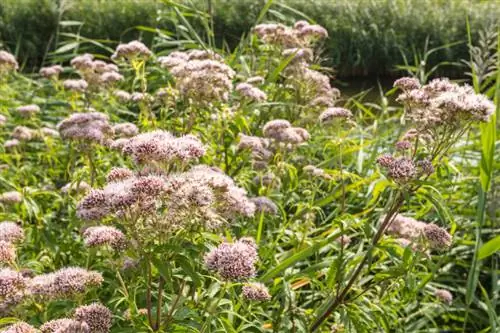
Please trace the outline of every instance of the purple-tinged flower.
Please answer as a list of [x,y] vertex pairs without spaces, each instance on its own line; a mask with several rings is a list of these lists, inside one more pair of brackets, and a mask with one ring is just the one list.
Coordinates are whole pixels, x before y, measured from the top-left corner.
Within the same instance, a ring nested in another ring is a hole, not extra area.
[[4,221],[0,223],[0,241],[3,241],[11,243],[15,243],[22,242],[24,239],[24,230],[19,226],[16,223],[8,221]]
[[22,202],[23,198],[22,194],[20,192],[16,191],[8,191],[10,192],[5,192],[0,194],[0,203],[9,204],[14,204]]
[[107,245],[118,251],[122,250],[127,246],[127,241],[125,235],[119,230],[113,227],[107,226],[88,227],[83,234],[85,245],[89,247],[94,247]]
[[225,242],[205,255],[204,259],[206,267],[210,270],[216,271],[224,280],[234,281],[247,279],[253,277],[255,274],[255,263],[258,259],[258,255],[256,249],[255,244],[245,240],[240,240],[233,243],[229,243]]
[[424,237],[428,242],[431,248],[439,250],[444,250],[450,247],[452,243],[452,237],[445,229],[438,226],[434,224],[426,224],[423,230]]
[[442,289],[436,289],[434,293],[435,297],[440,301],[447,304],[447,305],[451,305],[453,301],[453,295],[448,290]]
[[84,322],[78,321],[73,319],[65,318],[60,319],[52,320],[43,324],[40,328],[41,333],[91,333],[88,325]]
[[0,269],[0,299],[7,299],[10,297],[14,296],[21,291],[25,290],[26,284],[26,280],[21,273],[13,270],[9,268]]
[[82,79],[75,80],[73,79],[68,79],[63,82],[63,85],[64,89],[71,91],[78,92],[85,92],[88,87],[88,82]]
[[2,72],[6,72],[13,71],[17,70],[19,67],[18,63],[14,56],[6,51],[0,50],[0,73]]
[[255,204],[255,208],[256,212],[267,213],[271,214],[272,215],[276,215],[278,212],[278,208],[276,204],[270,199],[269,198],[264,196],[260,196],[260,197],[251,198],[250,200]]
[[115,53],[110,58],[114,60],[123,58],[128,60],[132,60],[137,58],[144,59],[148,59],[152,54],[148,47],[139,41],[135,40],[125,44],[121,44],[116,48]]
[[397,79],[394,83],[394,87],[400,88],[404,91],[414,90],[415,89],[419,89],[421,86],[420,82],[416,78],[406,77],[402,77],[404,78]]
[[37,330],[32,326],[25,322],[19,322],[17,323],[9,326],[5,329],[1,331],[0,332],[1,333],[37,333]]
[[253,301],[267,301],[271,299],[271,295],[270,295],[267,287],[261,283],[248,283],[243,286],[242,291],[243,297],[248,300]]
[[38,105],[34,104],[28,104],[30,105],[26,105],[18,107],[16,110],[22,117],[26,118],[30,118],[35,114],[40,112],[40,108]]
[[95,333],[107,333],[110,331],[112,324],[112,314],[110,310],[106,307],[98,303],[94,303],[89,305],[79,307],[75,310],[74,319],[81,322],[85,322],[89,326],[90,332]]
[[41,68],[39,72],[41,76],[47,78],[51,79],[58,78],[59,74],[63,71],[63,67],[59,65],[52,65],[54,66],[50,66]]
[[326,109],[319,117],[320,123],[328,123],[332,122],[336,120],[340,121],[341,120],[346,120],[352,118],[352,114],[350,110],[344,108],[338,107],[333,107]]
[[0,240],[0,264],[3,263],[9,264],[15,261],[16,257],[16,252],[14,246],[9,242],[5,242],[7,241]]

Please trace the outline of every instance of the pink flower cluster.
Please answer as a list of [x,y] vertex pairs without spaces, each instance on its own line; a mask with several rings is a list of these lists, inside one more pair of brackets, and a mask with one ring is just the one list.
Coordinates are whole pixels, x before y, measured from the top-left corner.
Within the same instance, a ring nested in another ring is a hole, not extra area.
[[422,87],[416,79],[410,78],[401,78],[395,82],[395,86],[404,91],[399,95],[398,100],[406,106],[407,116],[417,124],[418,129],[432,129],[437,126],[449,127],[453,125],[460,127],[462,123],[475,122],[487,122],[495,110],[495,104],[485,96],[475,93],[472,87],[466,85],[462,86],[452,82],[445,78],[434,79]]
[[95,112],[89,112],[85,113],[76,113],[60,122],[57,126],[62,138],[74,141],[79,141],[85,143],[90,143],[107,144],[114,133],[113,129],[109,122],[109,117],[103,113]]
[[206,267],[210,270],[216,271],[224,280],[233,281],[245,280],[254,276],[256,272],[255,268],[255,264],[258,259],[258,257],[256,245],[253,239],[243,238],[233,243],[224,242],[205,255],[204,259]]
[[227,101],[231,92],[233,87],[232,82],[235,73],[228,65],[224,64],[222,58],[216,54],[210,51],[196,50],[185,52],[174,52],[167,56],[158,58],[158,60],[163,68],[167,68],[173,76],[175,80],[176,87],[182,95],[197,103],[204,104],[219,101]]

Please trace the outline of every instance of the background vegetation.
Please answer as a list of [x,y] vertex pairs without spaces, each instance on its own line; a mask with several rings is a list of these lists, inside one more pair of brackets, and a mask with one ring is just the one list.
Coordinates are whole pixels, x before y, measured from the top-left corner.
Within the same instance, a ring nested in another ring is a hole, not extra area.
[[[480,30],[499,23],[500,11],[496,1],[444,0],[362,0],[358,1],[342,0],[337,1],[321,0],[310,1],[294,0],[281,0],[274,3],[267,14],[267,19],[289,23],[305,17],[326,27],[331,37],[324,44],[326,64],[335,67],[339,76],[387,75],[403,62],[403,55],[411,61],[416,53],[423,53],[428,39],[428,49],[445,45],[450,46],[434,54],[427,59],[429,66],[442,62],[451,62],[468,57],[465,18],[469,16],[472,38],[477,39]],[[150,41],[154,33],[136,28],[143,27],[173,31],[173,23],[169,18],[169,1],[151,0],[5,0],[0,3],[0,42],[6,48],[19,55],[21,63],[26,63],[28,67],[39,66],[46,58],[47,52],[55,49],[59,37],[58,32],[71,32],[95,40],[107,40],[112,43],[131,40],[140,36]],[[195,0],[184,2],[203,11],[210,9],[213,14],[213,26],[219,46],[225,41],[232,48],[237,45],[242,35],[248,33],[266,0]],[[449,66],[441,68],[449,75],[460,75],[455,68]]]

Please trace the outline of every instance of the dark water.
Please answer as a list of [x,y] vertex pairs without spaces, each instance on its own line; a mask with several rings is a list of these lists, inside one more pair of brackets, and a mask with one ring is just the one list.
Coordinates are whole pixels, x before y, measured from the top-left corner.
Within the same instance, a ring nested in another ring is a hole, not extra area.
[[[361,78],[338,79],[333,82],[332,85],[339,89],[344,97],[347,99],[352,97],[359,96],[360,93],[364,93],[362,99],[363,102],[380,103],[382,98],[387,92],[393,88],[394,79],[389,77],[368,77],[370,78],[360,77]],[[394,95],[387,98],[393,101]]]

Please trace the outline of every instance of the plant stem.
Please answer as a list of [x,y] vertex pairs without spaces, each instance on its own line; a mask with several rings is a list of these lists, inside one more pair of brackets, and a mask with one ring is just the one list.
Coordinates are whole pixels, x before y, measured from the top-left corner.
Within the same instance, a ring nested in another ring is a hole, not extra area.
[[384,220],[372,240],[371,244],[362,260],[358,265],[347,284],[343,289],[333,300],[326,310],[318,317],[316,319],[311,326],[310,332],[315,332],[320,326],[336,309],[341,304],[342,304],[347,294],[353,286],[363,269],[365,264],[371,259],[372,253],[387,227],[389,226],[405,201],[403,195],[399,193],[393,202]]
[[146,297],[147,309],[147,313],[149,325],[152,328],[154,328],[152,316],[152,305],[151,286],[152,282],[151,269],[149,258],[147,258],[146,262],[146,266],[147,286],[147,293]]
[[90,149],[87,152],[88,161],[90,172],[90,183],[91,187],[93,187],[95,183],[96,177],[96,170],[94,161],[92,155],[92,150],[91,152]]
[[157,331],[159,330],[161,321],[162,302],[163,292],[165,281],[161,275],[160,277],[158,291],[157,305],[156,314],[156,321],[154,330]]

